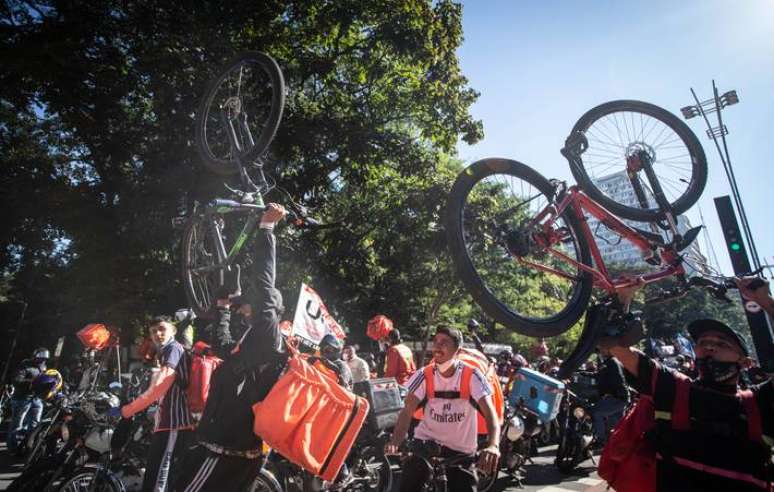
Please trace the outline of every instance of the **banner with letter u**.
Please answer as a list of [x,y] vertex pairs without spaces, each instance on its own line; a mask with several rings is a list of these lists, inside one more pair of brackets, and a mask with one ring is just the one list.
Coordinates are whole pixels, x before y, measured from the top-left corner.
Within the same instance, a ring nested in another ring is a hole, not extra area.
[[292,326],[292,335],[312,344],[317,346],[321,340],[326,334],[331,333],[342,341],[346,335],[340,325],[334,320],[320,297],[312,288],[302,282]]

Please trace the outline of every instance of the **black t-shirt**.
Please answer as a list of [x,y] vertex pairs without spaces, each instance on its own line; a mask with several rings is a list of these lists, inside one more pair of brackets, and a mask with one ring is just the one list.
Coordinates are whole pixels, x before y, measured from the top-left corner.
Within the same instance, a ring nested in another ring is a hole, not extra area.
[[[654,442],[659,453],[666,458],[660,460],[657,467],[657,491],[762,491],[760,487],[741,481],[699,471],[680,465],[668,458],[673,452],[676,456],[686,453],[698,458],[699,462],[723,469],[741,470],[753,468],[761,469],[764,463],[771,462],[770,447],[762,446],[748,439],[747,413],[741,400],[734,394],[728,394],[703,387],[696,382],[692,382],[689,392],[690,431],[674,431],[668,421],[660,421],[656,429],[649,437]],[[641,354],[639,362],[638,375],[634,380],[634,386],[641,394],[652,395],[657,411],[671,412],[675,397],[676,377],[672,371]],[[750,388],[755,396],[761,419],[764,442],[771,446],[774,434],[774,385],[770,381]],[[651,390],[652,371],[658,371],[655,392]],[[759,479],[766,479],[759,473],[755,473]]]

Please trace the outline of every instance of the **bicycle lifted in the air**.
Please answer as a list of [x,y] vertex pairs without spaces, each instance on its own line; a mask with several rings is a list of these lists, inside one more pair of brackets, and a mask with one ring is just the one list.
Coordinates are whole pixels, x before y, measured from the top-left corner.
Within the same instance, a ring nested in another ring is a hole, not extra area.
[[[576,122],[561,152],[568,161],[577,186],[545,178],[535,170],[515,160],[494,158],[477,161],[459,174],[448,199],[446,227],[451,254],[463,284],[482,309],[497,322],[521,334],[536,337],[551,337],[567,331],[587,312],[594,287],[602,291],[601,302],[595,305],[601,316],[588,316],[579,345],[564,367],[567,374],[588,355],[603,330],[628,323],[622,306],[616,304],[618,290],[638,284],[649,284],[673,276],[678,286],[662,291],[649,301],[659,301],[682,296],[691,286],[707,287],[717,298],[726,299],[725,291],[735,285],[726,278],[686,274],[686,252],[701,228],[686,229],[677,219],[698,200],[706,184],[707,166],[704,152],[694,133],[676,117],[660,107],[640,101],[622,100],[605,103],[588,111]],[[607,229],[610,237],[633,244],[652,269],[635,275],[614,275],[605,261],[595,238],[600,236],[600,229]],[[622,219],[641,222],[648,230],[628,224]]]
[[[196,121],[196,140],[198,152],[205,166],[213,172],[222,176],[239,175],[240,187],[234,188],[224,185],[232,196],[228,199],[217,198],[201,207],[197,207],[187,220],[183,236],[181,266],[184,289],[189,303],[199,316],[205,316],[215,301],[216,292],[224,285],[239,287],[240,265],[250,261],[246,246],[259,224],[260,218],[265,208],[262,197],[274,187],[266,180],[261,159],[275,136],[281,120],[285,101],[285,85],[282,71],[274,58],[259,52],[248,52],[240,55],[230,62],[211,83],[201,101]],[[291,219],[299,225],[315,223],[307,217],[305,209],[288,198]]]

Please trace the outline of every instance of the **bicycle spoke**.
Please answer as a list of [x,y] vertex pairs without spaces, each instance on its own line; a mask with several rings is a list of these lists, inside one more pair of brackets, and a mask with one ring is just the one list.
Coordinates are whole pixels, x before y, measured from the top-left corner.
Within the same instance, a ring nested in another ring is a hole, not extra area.
[[[528,224],[534,224],[534,219],[548,204],[547,198],[526,181],[507,174],[495,174],[478,182],[470,191],[463,214],[465,248],[479,276],[493,294],[518,315],[530,319],[543,319],[555,316],[562,311],[573,297],[579,276],[577,268],[551,257],[544,249],[517,259],[508,249],[508,234],[516,234],[520,228],[540,228]],[[578,258],[577,247],[571,242],[566,244],[561,242],[553,246],[561,249],[572,258]],[[559,218],[555,228],[567,227]],[[545,266],[542,270],[534,265]]]
[[[589,145],[582,157],[583,166],[588,176],[595,181],[617,174],[626,172],[629,157],[643,151],[649,155],[657,178],[662,184],[670,202],[676,200],[686,193],[690,185],[694,166],[690,152],[682,138],[668,125],[661,120],[644,112],[624,110],[608,113],[590,122],[589,126],[584,129]],[[612,187],[599,190],[612,200],[616,200],[621,188]],[[649,199],[655,205],[649,186],[644,186]],[[624,177],[626,186],[630,187],[629,179]]]

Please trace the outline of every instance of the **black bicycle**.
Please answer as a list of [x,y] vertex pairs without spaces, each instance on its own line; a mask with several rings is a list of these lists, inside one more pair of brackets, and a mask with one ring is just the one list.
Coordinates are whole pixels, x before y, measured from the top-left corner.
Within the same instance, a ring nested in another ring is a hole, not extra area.
[[[285,97],[285,87],[282,73],[276,61],[264,53],[248,52],[229,62],[212,83],[202,100],[197,119],[196,141],[203,162],[207,168],[221,175],[239,174],[240,186],[236,189],[224,184],[231,196],[227,199],[217,198],[202,206],[196,205],[187,220],[182,239],[182,275],[185,292],[190,305],[199,316],[206,316],[212,305],[217,292],[224,285],[239,287],[240,266],[250,264],[250,256],[245,247],[256,230],[265,208],[263,197],[273,189],[285,192],[269,182],[264,173],[262,157],[276,134],[282,115]],[[291,199],[285,191],[289,220],[299,226],[317,224],[307,216],[305,208]]]

